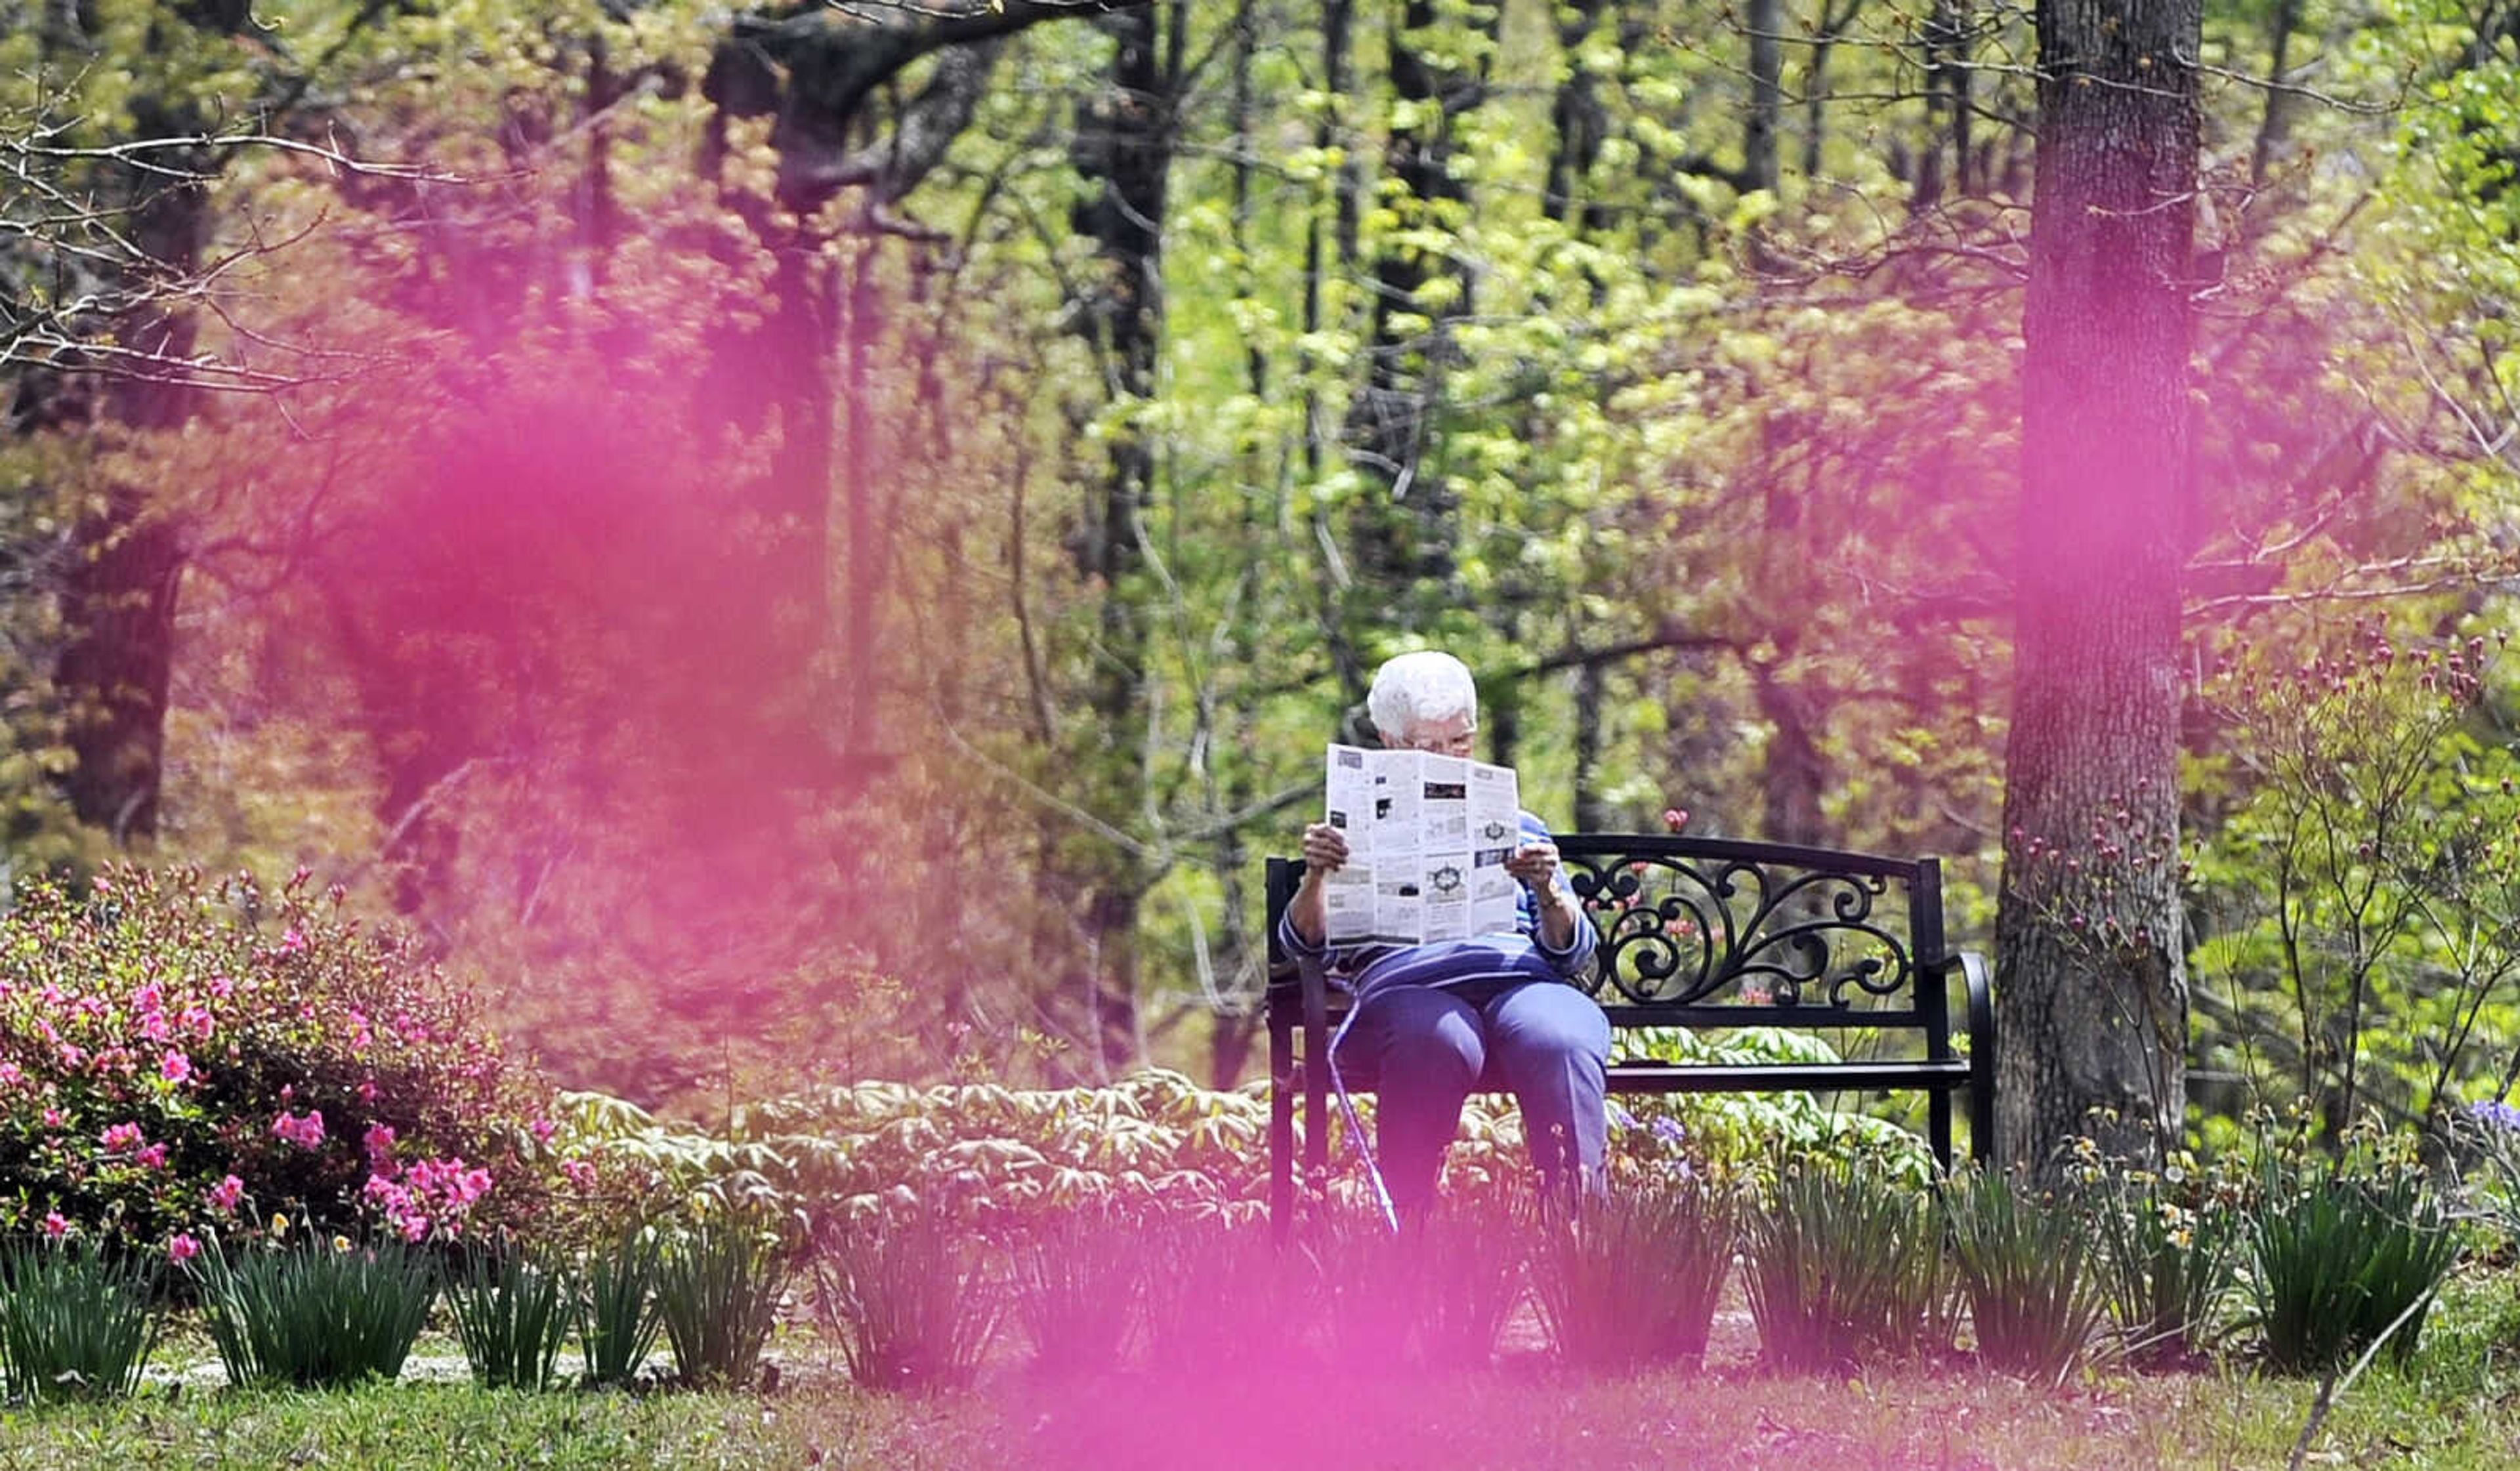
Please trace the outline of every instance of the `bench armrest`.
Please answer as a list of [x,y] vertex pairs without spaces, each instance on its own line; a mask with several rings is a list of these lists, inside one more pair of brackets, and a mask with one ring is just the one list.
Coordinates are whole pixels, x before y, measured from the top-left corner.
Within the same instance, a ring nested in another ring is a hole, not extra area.
[[1996,1163],[1996,1087],[1997,1032],[1989,965],[1983,956],[1973,951],[1960,951],[1949,956],[1937,969],[1945,979],[1957,971],[1964,987],[1971,1074],[1971,1154],[1982,1164]]

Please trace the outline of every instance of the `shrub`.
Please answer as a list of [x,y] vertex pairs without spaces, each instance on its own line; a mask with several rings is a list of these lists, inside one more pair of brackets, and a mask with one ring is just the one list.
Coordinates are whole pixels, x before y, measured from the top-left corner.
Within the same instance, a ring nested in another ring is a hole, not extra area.
[[1868,1153],[1836,1158],[1813,1157],[1780,1165],[1774,1184],[1746,1216],[1744,1233],[1748,1297],[1766,1357],[1780,1368],[1821,1370],[1878,1358],[1948,1352],[1956,1315],[1942,1255],[1939,1223],[1928,1196]]
[[2267,1363],[2278,1372],[2318,1373],[2345,1365],[2396,1326],[2386,1353],[2402,1363],[2415,1347],[2429,1301],[2455,1259],[2458,1241],[2446,1208],[2416,1168],[2404,1162],[2361,1162],[2350,1157],[2346,1162],[2271,1166],[2252,1228],[2255,1320]]
[[874,1390],[921,1390],[968,1384],[1003,1319],[1006,1299],[992,1275],[991,1252],[983,1240],[947,1212],[910,1200],[830,1226],[814,1259],[820,1311],[854,1382]]
[[1054,1373],[1098,1372],[1124,1363],[1145,1310],[1147,1267],[1141,1234],[1143,1218],[1101,1199],[1071,1209],[1035,1217],[1017,1226],[1008,1246],[1014,1303],[1031,1342],[1037,1366]]
[[790,1241],[779,1219],[753,1209],[729,1208],[704,1211],[671,1237],[658,1265],[655,1293],[664,1334],[672,1348],[682,1383],[692,1387],[741,1389],[750,1385],[777,1316],[790,1271]]
[[129,1395],[137,1386],[161,1325],[154,1309],[158,1272],[135,1259],[111,1257],[97,1240],[17,1240],[0,1249],[0,1365],[11,1400],[98,1399]]
[[661,1307],[656,1292],[663,1262],[663,1238],[652,1228],[633,1227],[620,1231],[586,1254],[583,1270],[583,1295],[580,1302],[581,1349],[588,1384],[600,1387],[628,1387],[633,1385],[662,1327]]
[[2221,1338],[2228,1301],[2236,1286],[2246,1226],[2237,1183],[2225,1169],[2204,1170],[2182,1150],[2156,1172],[2091,1157],[2080,1167],[2082,1211],[2097,1232],[2098,1248],[2093,1261],[2128,1358],[2137,1365],[2175,1368],[2196,1365]]
[[277,1213],[322,1236],[377,1219],[413,1237],[458,1232],[469,1219],[525,1219],[536,1206],[533,1083],[477,1025],[471,1000],[423,963],[407,940],[371,931],[343,913],[339,895],[307,896],[303,876],[274,895],[243,877],[213,884],[192,870],[120,868],[99,876],[85,898],[37,883],[0,922],[0,1229],[27,1230],[48,1214],[121,1240],[165,1240],[180,1232],[245,1237]]
[[1626,1369],[1666,1359],[1701,1360],[1718,1297],[1731,1263],[1739,1219],[1734,1194],[1699,1177],[1675,1177],[1657,1184],[1618,1189],[1537,1219],[1532,1273],[1535,1300],[1553,1351],[1565,1363],[1592,1368]]
[[203,1320],[232,1385],[308,1388],[342,1387],[374,1378],[396,1379],[436,1293],[436,1270],[428,1258],[393,1238],[362,1246],[340,1236],[329,1244],[310,1239],[293,1246],[269,1244],[231,1250],[214,1236],[197,1259]]
[[[1164,1211],[1150,1219],[1143,1239],[1146,1256],[1145,1356],[1157,1371],[1177,1371],[1181,1366],[1281,1358],[1299,1345],[1324,1310],[1323,1283],[1351,1269],[1332,1260],[1325,1271],[1316,1235],[1297,1223],[1297,1249],[1282,1249],[1265,1222],[1221,1211]],[[1367,1208],[1350,1201],[1344,1210],[1354,1216]]]
[[540,1390],[550,1382],[562,1343],[576,1313],[577,1285],[566,1270],[536,1261],[509,1241],[476,1252],[449,1273],[445,1290],[458,1334],[474,1378],[485,1387]]
[[2060,1380],[2083,1355],[2103,1315],[2105,1296],[2092,1257],[2087,1226],[2079,1209],[2039,1193],[2015,1175],[1983,1171],[1950,1183],[1943,1196],[1959,1284],[1967,1300],[1980,1362],[2036,1380]]
[[1397,1241],[1397,1267],[1405,1322],[1411,1326],[1418,1358],[1429,1366],[1479,1368],[1489,1364],[1505,1324],[1521,1301],[1532,1271],[1529,1204],[1509,1198],[1443,1200],[1416,1229],[1415,1238]]

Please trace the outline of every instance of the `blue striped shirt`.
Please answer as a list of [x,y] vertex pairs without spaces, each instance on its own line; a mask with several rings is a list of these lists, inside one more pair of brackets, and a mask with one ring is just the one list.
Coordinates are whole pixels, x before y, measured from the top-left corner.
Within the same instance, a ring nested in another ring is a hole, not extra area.
[[[1342,947],[1333,953],[1327,945],[1308,942],[1292,927],[1291,911],[1279,919],[1279,941],[1287,954],[1301,959],[1326,960],[1328,977],[1362,997],[1390,986],[1415,985],[1444,987],[1483,981],[1568,980],[1581,975],[1592,959],[1598,938],[1591,921],[1579,914],[1570,945],[1561,951],[1548,946],[1541,935],[1538,900],[1526,886],[1518,893],[1516,930],[1411,946],[1379,942]],[[1525,810],[1519,814],[1519,842],[1552,841],[1551,832],[1536,816]]]

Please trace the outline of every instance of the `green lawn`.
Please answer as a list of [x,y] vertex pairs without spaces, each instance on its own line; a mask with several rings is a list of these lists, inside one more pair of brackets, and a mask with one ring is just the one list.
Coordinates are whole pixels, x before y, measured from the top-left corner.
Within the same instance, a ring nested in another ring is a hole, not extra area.
[[[1335,1471],[1714,1468],[2282,1467],[2316,1392],[2312,1384],[2262,1379],[2242,1369],[2148,1378],[2103,1371],[2053,1392],[1969,1371],[1911,1369],[1854,1380],[1769,1377],[1736,1360],[1702,1375],[1667,1369],[1623,1379],[1582,1379],[1536,1368],[1427,1376],[1214,1362],[1075,1381],[1045,1379],[1009,1365],[971,1391],[913,1398],[867,1395],[835,1382],[800,1352],[788,1357],[786,1387],[768,1396],[487,1393],[461,1382],[406,1382],[343,1394],[247,1394],[160,1384],[124,1405],[0,1410],[0,1467],[338,1466],[369,1471],[438,1467],[626,1467],[661,1471],[819,1465],[887,1471],[1038,1468],[1043,1471],[1258,1471],[1306,1465]],[[2415,1361],[2404,1372],[2377,1366],[2346,1395],[2307,1458],[2311,1466],[2411,1466],[2501,1471],[2520,1464],[2520,1308],[2499,1275],[2454,1282]],[[425,1344],[443,1373],[450,1344]],[[178,1364],[196,1345],[182,1339],[169,1346]]]
[[[2283,1465],[2311,1395],[2309,1387],[2231,1376],[2109,1377],[2054,1394],[1971,1375],[1906,1373],[1861,1382],[1665,1373],[1591,1383],[1497,1373],[1412,1382],[1316,1374],[1269,1385],[1233,1378],[1222,1364],[1217,1380],[1195,1387],[1134,1376],[1064,1385],[1019,1380],[934,1398],[885,1398],[824,1385],[765,1397],[490,1393],[460,1384],[408,1383],[334,1395],[151,1394],[121,1406],[10,1410],[0,1416],[0,1467],[342,1466],[374,1471],[433,1467],[740,1468],[818,1465],[910,1471],[1011,1467],[1086,1471],[1317,1466],[1344,1471],[1413,1468],[1840,1467],[2255,1467]],[[2520,1386],[2500,1381],[2489,1396],[2454,1395],[2448,1384],[2383,1373],[2358,1387],[2316,1446],[2311,1464],[2504,1468],[2520,1462]]]

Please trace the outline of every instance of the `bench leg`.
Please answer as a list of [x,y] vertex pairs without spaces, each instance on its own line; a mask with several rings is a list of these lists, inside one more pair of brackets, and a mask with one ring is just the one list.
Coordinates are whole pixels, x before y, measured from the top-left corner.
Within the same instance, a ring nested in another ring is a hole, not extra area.
[[1271,1113],[1269,1128],[1270,1179],[1269,1203],[1273,1235],[1281,1245],[1289,1237],[1293,1209],[1293,1095],[1292,1035],[1287,1029],[1272,1027],[1270,1034]]
[[1953,1110],[1951,1094],[1947,1090],[1937,1089],[1929,1093],[1929,1136],[1931,1147],[1941,1175],[1948,1177],[1952,1172],[1954,1160],[1953,1137]]

